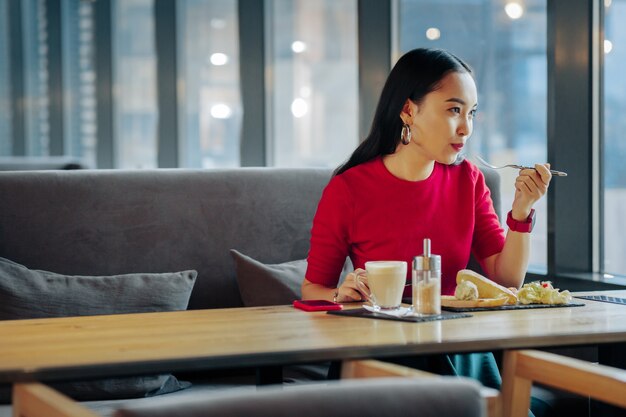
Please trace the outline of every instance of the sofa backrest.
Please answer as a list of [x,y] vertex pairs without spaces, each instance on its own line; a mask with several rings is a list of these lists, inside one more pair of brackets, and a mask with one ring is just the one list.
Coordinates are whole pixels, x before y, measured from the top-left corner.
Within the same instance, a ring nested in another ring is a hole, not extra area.
[[32,157],[34,156],[22,157],[12,156],[10,157],[0,157],[0,171],[14,171],[47,170],[61,170],[84,169],[91,168],[87,162],[79,158],[68,156],[50,156]]
[[137,272],[164,272],[194,269],[199,272],[188,308],[213,308],[242,306],[229,249],[234,248],[265,263],[277,263],[307,257],[310,229],[315,210],[323,188],[330,178],[330,169],[241,168],[221,170],[96,170],[24,172],[0,172],[0,255],[31,268],[75,275],[107,275]]
[[[158,170],[87,170],[65,171],[0,172],[0,256],[22,264],[32,269],[41,269],[69,275],[108,275],[141,272],[169,272],[195,269],[199,273],[189,304],[190,309],[242,306],[229,249],[235,249],[264,263],[278,263],[305,258],[308,252],[311,224],[321,194],[331,175],[330,169],[235,168],[219,170],[162,169]],[[485,171],[486,177],[493,192],[494,202],[499,208],[498,176],[494,171]]]

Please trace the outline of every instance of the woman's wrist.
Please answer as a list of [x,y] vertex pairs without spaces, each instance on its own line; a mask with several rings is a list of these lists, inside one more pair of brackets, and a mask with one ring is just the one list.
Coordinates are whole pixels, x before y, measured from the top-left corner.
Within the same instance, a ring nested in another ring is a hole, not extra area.
[[529,207],[524,209],[520,208],[512,207],[511,214],[514,220],[519,221],[525,221],[531,213],[532,207]]

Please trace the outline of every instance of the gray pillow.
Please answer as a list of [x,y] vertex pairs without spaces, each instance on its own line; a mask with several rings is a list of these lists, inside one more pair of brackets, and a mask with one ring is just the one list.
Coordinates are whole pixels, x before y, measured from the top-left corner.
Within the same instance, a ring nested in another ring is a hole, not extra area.
[[[301,298],[301,287],[307,268],[307,259],[296,260],[278,264],[264,264],[231,248],[230,252],[235,264],[236,276],[243,304],[247,307],[290,304],[295,300]],[[342,282],[347,274],[353,271],[352,263],[347,257],[339,281]]]
[[[33,270],[0,256],[0,320],[131,313],[185,310],[197,275],[195,270],[170,273],[143,273],[109,276],[69,276],[41,270]],[[162,394],[179,390],[188,387],[189,383],[179,382],[173,375],[166,374],[141,377],[118,378],[83,382],[60,383],[53,386],[76,400],[98,400],[139,397]],[[2,389],[0,393],[0,401],[8,401],[8,389]]]

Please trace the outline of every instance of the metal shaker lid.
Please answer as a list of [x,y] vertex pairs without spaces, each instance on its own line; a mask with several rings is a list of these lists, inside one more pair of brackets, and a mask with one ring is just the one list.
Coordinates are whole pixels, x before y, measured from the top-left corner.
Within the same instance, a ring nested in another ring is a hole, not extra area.
[[439,255],[431,254],[431,242],[429,238],[425,238],[423,242],[423,254],[420,256],[414,256],[414,269],[419,270],[441,271],[441,256]]

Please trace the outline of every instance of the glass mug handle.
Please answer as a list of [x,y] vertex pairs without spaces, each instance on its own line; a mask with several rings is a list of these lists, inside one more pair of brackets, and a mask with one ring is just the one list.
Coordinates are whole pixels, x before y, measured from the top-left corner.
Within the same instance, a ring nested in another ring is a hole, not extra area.
[[[370,290],[366,283],[367,281],[367,271],[360,271],[355,273],[355,281],[357,289],[358,289],[368,302],[370,302],[373,306],[377,305],[375,297]],[[364,283],[363,278],[365,281]]]

